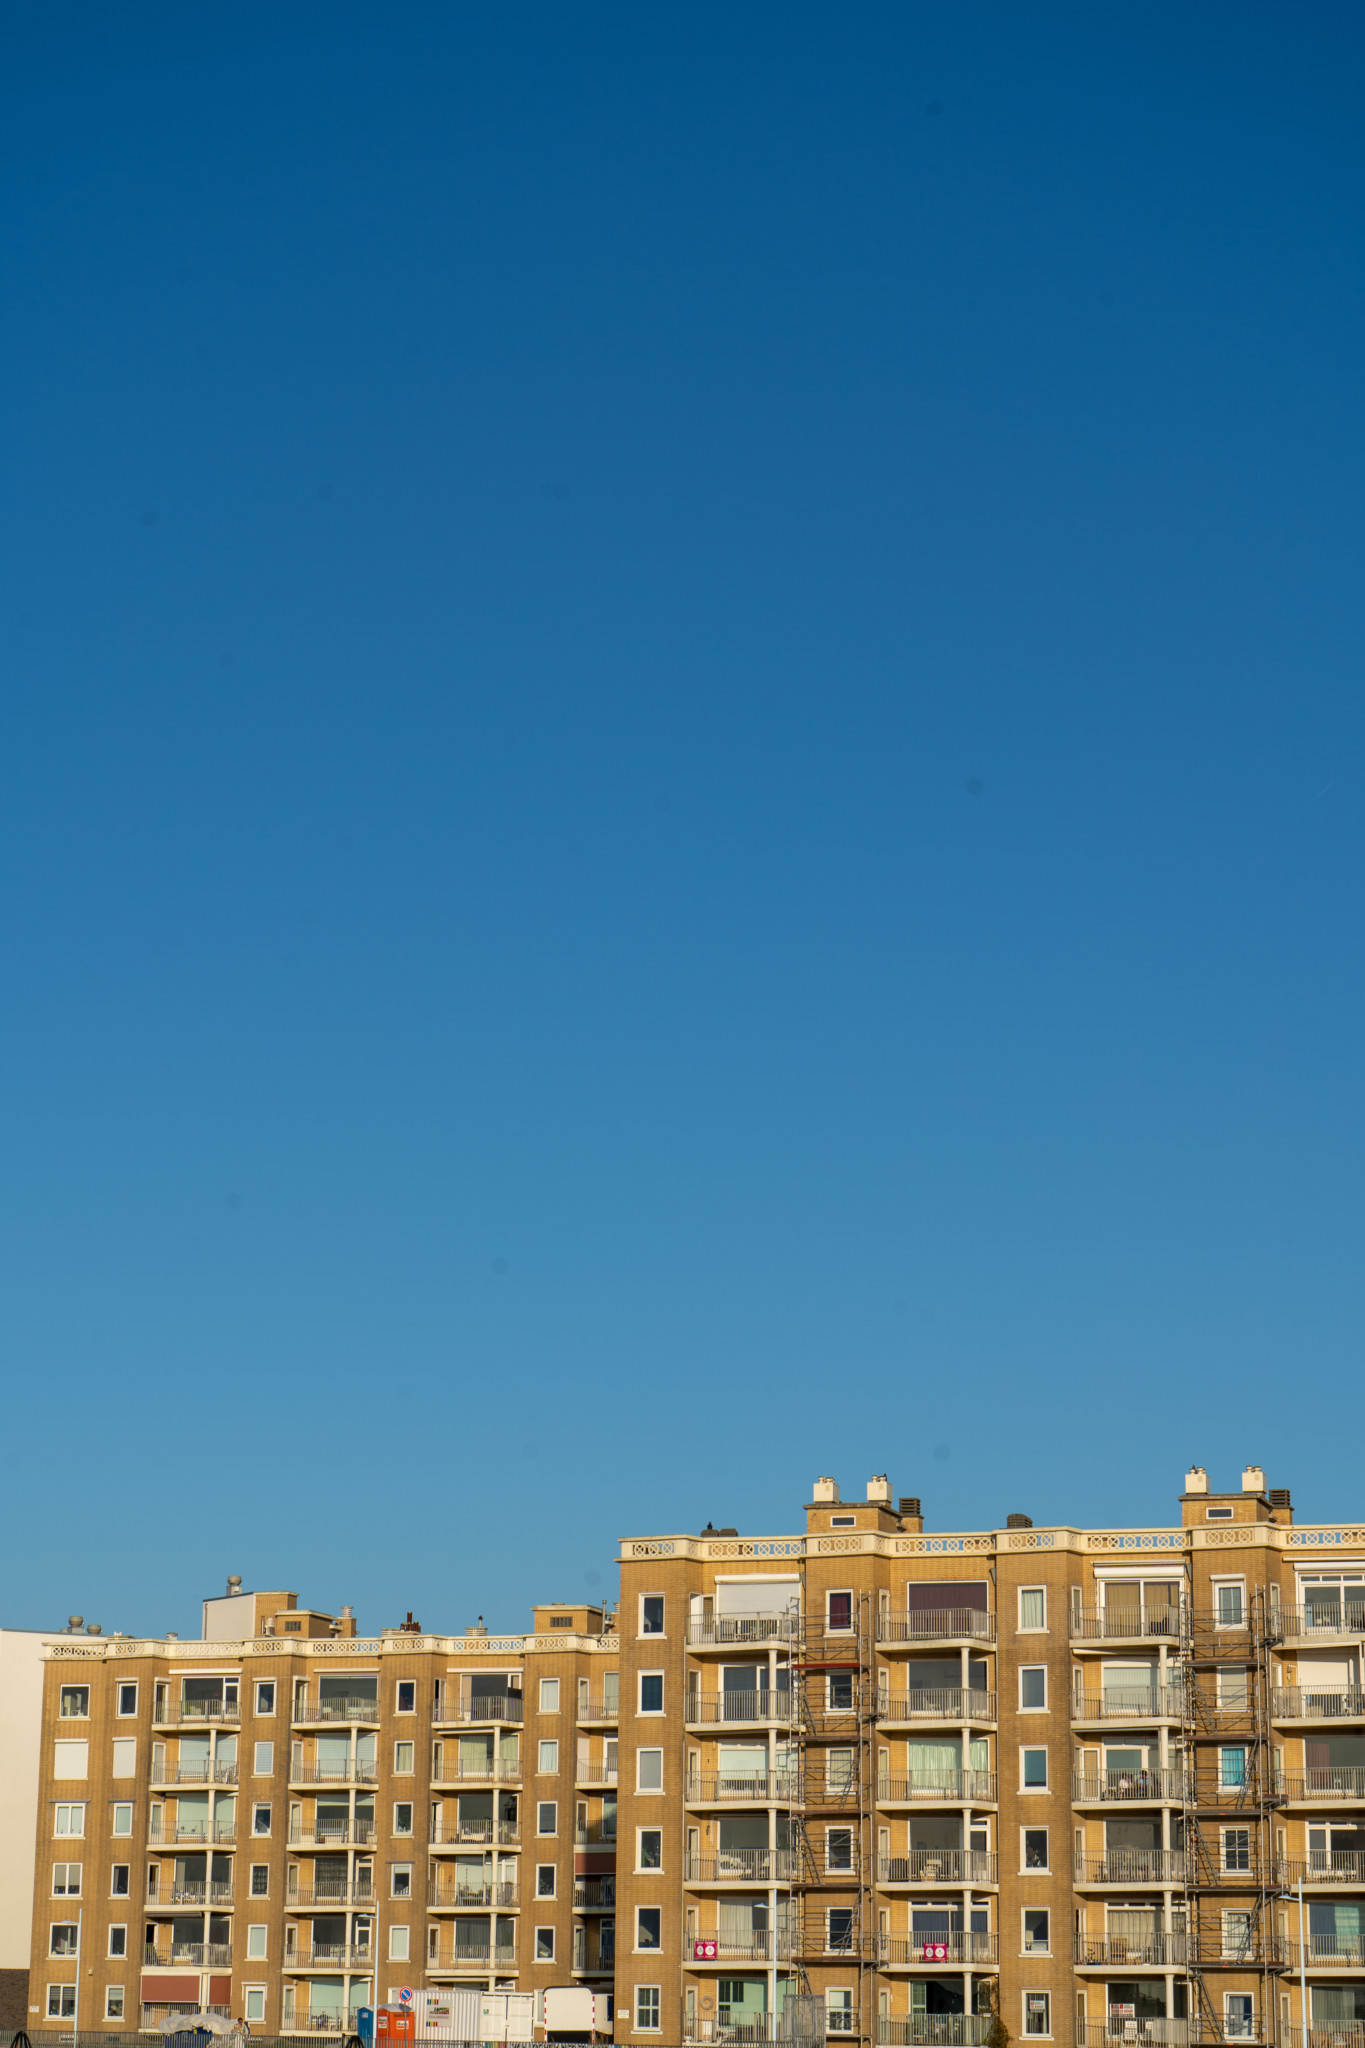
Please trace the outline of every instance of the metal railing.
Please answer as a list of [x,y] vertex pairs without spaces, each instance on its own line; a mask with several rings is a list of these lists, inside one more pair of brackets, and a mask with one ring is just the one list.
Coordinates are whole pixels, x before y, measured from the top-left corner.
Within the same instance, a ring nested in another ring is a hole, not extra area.
[[333,1765],[308,1765],[291,1763],[289,1771],[289,1784],[294,1785],[327,1785],[342,1786],[350,1784],[371,1785],[378,1783],[378,1765],[373,1761],[357,1760],[345,1764]]
[[576,1718],[580,1723],[604,1722],[614,1726],[619,1720],[619,1696],[590,1695],[585,1699],[579,1699],[575,1707]]
[[1072,1721],[1153,1721],[1161,1719],[1181,1719],[1183,1711],[1184,1693],[1179,1686],[1108,1689],[1099,1694],[1072,1694]]
[[993,2022],[988,2015],[911,2013],[906,2015],[878,2015],[876,2038],[879,2048],[983,2048]]
[[1279,1774],[1275,1780],[1275,1788],[1286,1799],[1296,1802],[1314,1802],[1318,1800],[1365,1800],[1365,1765],[1329,1765],[1312,1768],[1301,1772]]
[[466,1764],[463,1760],[456,1758],[433,1766],[431,1780],[433,1788],[448,1784],[457,1784],[478,1781],[482,1783],[516,1783],[522,1776],[521,1762],[491,1758],[484,1764]]
[[1142,2043],[1147,2048],[1186,2048],[1193,2038],[1188,2020],[1172,2018],[1144,2020],[1117,2017],[1110,2022],[1075,2022],[1074,2037],[1076,2048],[1122,2048],[1122,2044]]
[[879,1643],[899,1644],[960,1639],[979,1641],[994,1641],[996,1636],[996,1616],[972,1607],[891,1613],[883,1612],[877,1616],[876,1638]]
[[373,1906],[379,1897],[371,1883],[338,1881],[307,1886],[287,1886],[284,1898],[285,1908],[303,1910],[351,1905]]
[[902,1855],[880,1858],[877,1863],[877,1882],[884,1885],[915,1884],[975,1883],[993,1885],[998,1882],[996,1853],[958,1848],[941,1849],[916,1849]]
[[369,1845],[375,1841],[377,1832],[373,1822],[355,1819],[317,1821],[311,1826],[305,1822],[291,1826],[286,1839],[290,1846],[302,1846],[317,1845],[325,1848],[348,1845]]
[[441,1947],[427,1950],[427,1968],[431,1970],[487,1969],[491,1965],[497,1967],[514,1967],[517,1960],[516,1944],[485,1944],[479,1947]]
[[1073,1798],[1077,1803],[1096,1802],[1151,1803],[1161,1801],[1180,1801],[1184,1795],[1185,1775],[1174,1769],[1153,1768],[1137,1770],[1107,1770],[1096,1773],[1076,1772],[1073,1778]]
[[212,1762],[151,1766],[149,1783],[153,1787],[188,1785],[235,1785],[238,1781],[238,1767],[236,1763]]
[[1345,1941],[1325,1934],[1315,1935],[1310,1933],[1307,1943],[1302,1945],[1292,1940],[1284,1944],[1290,1969],[1297,1970],[1302,1962],[1311,1968],[1336,1967],[1358,1970],[1365,1966],[1365,1939],[1359,1936],[1353,1941]]
[[284,2034],[314,2033],[335,2034],[351,2033],[354,2026],[354,2018],[347,2018],[338,2013],[325,2012],[317,2014],[306,2013],[290,2015],[282,2018],[281,2024]]
[[575,1764],[575,1784],[616,1786],[618,1782],[618,1765],[578,1760]]
[[792,2021],[785,2013],[745,2014],[741,2021],[727,2018],[727,2008],[722,2006],[718,2017],[712,2021],[709,2016],[685,2017],[682,2032],[683,2048],[699,2041],[715,2041],[736,2044],[736,2048],[747,2048],[747,2044],[785,2044],[785,2048],[817,2048],[813,2037],[792,2034]]
[[491,1882],[481,1886],[457,1885],[434,1888],[429,1895],[428,1906],[446,1910],[467,1908],[516,1907],[519,1901],[519,1888],[515,1883]]
[[600,1820],[591,1822],[582,1827],[575,1826],[574,1841],[576,1846],[592,1846],[615,1847],[617,1840],[614,1818],[610,1827]]
[[348,1696],[323,1698],[317,1695],[303,1695],[294,1700],[291,1713],[293,1723],[335,1722],[354,1723],[377,1723],[381,1714],[377,1699],[357,1696]]
[[1108,1885],[1143,1886],[1157,1884],[1184,1884],[1186,1872],[1185,1853],[1177,1851],[1119,1849],[1100,1857],[1079,1856],[1074,1859],[1074,1882],[1079,1885]]
[[686,1641],[689,1647],[730,1646],[791,1642],[799,1629],[799,1618],[787,1612],[745,1616],[720,1616],[712,1618],[689,1618],[686,1629]]
[[1271,1696],[1272,1719],[1345,1719],[1365,1716],[1365,1689],[1320,1690],[1297,1687],[1274,1687]]
[[462,1699],[458,1697],[441,1697],[439,1693],[433,1704],[432,1721],[438,1725],[509,1723],[520,1725],[524,1718],[524,1698],[520,1695],[492,1695],[475,1699]]
[[958,1771],[927,1768],[907,1775],[880,1777],[876,1782],[876,1800],[878,1804],[900,1803],[916,1800],[930,1800],[960,1802],[995,1801],[997,1794],[997,1773],[990,1771],[974,1770]]
[[358,1966],[369,1967],[375,1959],[375,1952],[369,1943],[315,1943],[286,1952],[283,1961],[284,1971],[343,1966]]
[[[231,2017],[231,2006],[226,2004],[197,2005],[192,2003],[168,2002],[151,2002],[141,2004],[140,2011],[144,2029],[159,2029],[163,2020],[200,2011],[223,2017]],[[68,2029],[61,2039],[70,2041],[70,2033]]]
[[688,1724],[778,1722],[786,1725],[795,1717],[795,1696],[786,1688],[773,1688],[757,1691],[735,1691],[712,1695],[689,1691],[685,1697],[685,1719]]
[[789,1882],[796,1871],[797,1858],[793,1851],[754,1848],[723,1851],[715,1856],[685,1858],[682,1881],[688,1884],[707,1884],[738,1881],[753,1883]]
[[614,1907],[616,1899],[615,1876],[578,1877],[574,1882],[573,1903],[576,1910],[606,1910]]
[[1162,1930],[1143,1936],[1091,1936],[1080,1934],[1074,1936],[1074,1963],[1081,1967],[1108,1966],[1160,1967],[1170,1965],[1185,1966],[1187,1944],[1185,1935]]
[[988,1931],[957,1930],[914,1934],[906,1938],[879,1934],[871,1937],[870,1952],[873,1960],[885,1965],[923,1967],[970,1963],[994,1963],[998,1961],[998,1934]]
[[220,1844],[233,1842],[235,1838],[235,1822],[212,1824],[177,1823],[172,1824],[151,1822],[148,1831],[148,1843],[154,1846],[170,1843]]
[[186,1881],[157,1887],[149,1891],[144,1903],[147,1910],[160,1911],[183,1905],[233,1905],[233,1886],[231,1882]]
[[197,1942],[172,1942],[167,1948],[148,1947],[144,1950],[143,1963],[145,1967],[171,1967],[182,1963],[202,1967],[229,1967],[232,1962],[232,1945]]
[[[726,1774],[700,1774],[685,1779],[684,1800],[690,1803],[717,1803],[734,1801],[744,1803],[802,1803],[800,1779],[792,1773],[774,1773],[749,1776]],[[850,1784],[849,1791],[856,1791],[856,1787]]]
[[1338,2028],[1291,2026],[1280,2028],[1280,2048],[1365,2048],[1365,2025],[1357,2024]]
[[1310,1851],[1306,1857],[1287,1858],[1280,1861],[1283,1885],[1293,1888],[1301,1879],[1305,1886],[1338,1885],[1365,1888],[1365,1852],[1333,1849]]
[[1068,1619],[1069,1634],[1072,1640],[1179,1640],[1181,1633],[1182,1611],[1179,1606],[1159,1605],[1150,1607],[1071,1608]]
[[1365,1636],[1365,1605],[1353,1600],[1334,1608],[1315,1609],[1282,1609],[1278,1617],[1278,1631],[1282,1640],[1293,1641],[1309,1638],[1320,1640],[1329,1635]]
[[997,1715],[997,1698],[994,1692],[971,1688],[933,1689],[925,1688],[897,1694],[883,1693],[877,1696],[876,1711],[879,1719],[889,1722],[903,1722],[925,1720],[947,1720],[957,1722],[968,1720],[996,1721]]
[[440,1819],[427,1836],[429,1845],[438,1847],[475,1844],[517,1845],[521,1834],[519,1823],[512,1821]]
[[793,1936],[785,1930],[770,1929],[746,1934],[722,1934],[716,1931],[686,1936],[684,1943],[684,1960],[695,1963],[715,1962],[720,1963],[749,1962],[754,1963],[787,1962],[794,1952]]
[[226,1701],[161,1701],[154,1704],[152,1720],[154,1726],[171,1727],[200,1723],[238,1723],[241,1719],[240,1705],[237,1699]]

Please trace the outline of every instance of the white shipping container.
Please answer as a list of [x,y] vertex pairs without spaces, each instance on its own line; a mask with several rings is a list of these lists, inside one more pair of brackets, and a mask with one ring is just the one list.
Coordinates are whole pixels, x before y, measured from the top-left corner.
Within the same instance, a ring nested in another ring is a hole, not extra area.
[[606,2001],[586,1986],[548,1987],[544,1994],[544,2022],[547,2035],[570,2033],[611,2032],[610,2024],[606,2019]]
[[475,2038],[487,2042],[531,2041],[534,2037],[535,1998],[532,1993],[485,1992],[468,1994],[479,2001],[479,2030]]

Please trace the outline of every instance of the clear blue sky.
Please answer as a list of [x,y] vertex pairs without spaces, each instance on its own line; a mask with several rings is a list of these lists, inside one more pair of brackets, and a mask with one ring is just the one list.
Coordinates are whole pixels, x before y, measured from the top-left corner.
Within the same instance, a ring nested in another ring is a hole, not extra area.
[[1354,4],[370,5],[25,4],[3,21],[4,576],[2,1329],[8,1559],[0,1622],[185,1630],[229,1570],[380,1623],[523,1625],[531,1600],[608,1593],[618,1535],[735,1522],[751,1534],[794,1527],[816,1472],[922,1494],[930,1526],[1167,1520],[1191,1459],[1224,1484],[1257,1459],[1307,1518],[1359,1517],[1365,1131],[1362,1067],[1365,18]]

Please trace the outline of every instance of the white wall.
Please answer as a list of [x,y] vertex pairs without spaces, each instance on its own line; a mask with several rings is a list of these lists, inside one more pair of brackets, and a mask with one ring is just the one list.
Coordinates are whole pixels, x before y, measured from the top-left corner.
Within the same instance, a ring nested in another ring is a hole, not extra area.
[[29,1968],[37,1826],[44,1646],[60,1639],[56,1634],[0,1629],[0,1969]]

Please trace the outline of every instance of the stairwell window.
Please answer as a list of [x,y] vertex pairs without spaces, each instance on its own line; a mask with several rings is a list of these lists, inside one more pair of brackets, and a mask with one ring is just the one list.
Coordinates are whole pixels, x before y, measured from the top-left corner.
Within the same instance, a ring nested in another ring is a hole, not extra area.
[[639,1714],[644,1715],[658,1715],[664,1712],[664,1676],[662,1672],[651,1671],[639,1673]]
[[1041,1631],[1046,1629],[1046,1589],[1039,1587],[1019,1589],[1019,1617],[1018,1628],[1020,1632]]
[[1222,1789],[1241,1787],[1246,1783],[1246,1748],[1240,1745],[1229,1745],[1219,1749],[1219,1784]]
[[1026,1791],[1046,1790],[1048,1785],[1048,1753],[1046,1747],[1026,1747],[1021,1750],[1021,1788]]
[[1032,1992],[1027,1990],[1024,1994],[1024,2032],[1027,2037],[1046,2038],[1051,2036],[1050,2011],[1050,1994],[1045,1991]]
[[125,2012],[125,1991],[123,1986],[107,1986],[106,1991],[105,2018],[115,2020],[123,2020]]
[[53,1869],[52,1895],[75,1897],[81,1894],[82,1867],[81,1863],[56,1863]]
[[852,1989],[829,1989],[826,1994],[827,2014],[826,2034],[852,2034],[854,2030],[854,1995]]
[[1245,1958],[1249,1956],[1252,1945],[1252,1915],[1248,1910],[1226,1910],[1222,1911],[1222,1953],[1225,1958]]
[[640,1621],[639,1634],[644,1635],[662,1635],[664,1631],[664,1595],[641,1595],[640,1600]]
[[1040,1909],[1026,1909],[1023,1913],[1023,1931],[1022,1940],[1023,1952],[1027,1954],[1041,1954],[1050,1953],[1050,1920],[1048,1911]]
[[855,1915],[852,1908],[829,1908],[827,1915],[827,1949],[833,1953],[846,1953],[853,1947]]
[[1049,1865],[1048,1829],[1044,1828],[1028,1828],[1022,1830],[1022,1866],[1025,1871],[1048,1871]]
[[555,1957],[555,1929],[551,1926],[537,1926],[534,1933],[535,1957],[536,1962],[553,1961]]
[[1251,1870],[1251,1841],[1250,1830],[1246,1828],[1230,1828],[1222,1830],[1222,1867],[1225,1872],[1246,1872]]
[[1243,1623],[1244,1607],[1244,1589],[1243,1582],[1240,1578],[1234,1581],[1216,1582],[1214,1587],[1217,1627],[1224,1628],[1241,1627]]
[[643,1792],[661,1792],[663,1788],[663,1752],[660,1747],[637,1750],[637,1790]]
[[1027,1712],[1047,1710],[1047,1666],[1026,1666],[1020,1668],[1020,1709]]
[[636,1951],[658,1951],[661,1946],[661,1907],[642,1907],[637,1909]]
[[661,1992],[659,1986],[637,1985],[636,1990],[634,2031],[656,2033],[660,2031]]
[[1225,1997],[1225,2017],[1224,2032],[1227,2039],[1254,2039],[1256,2032],[1253,1998],[1249,1995],[1228,1993]]
[[538,1743],[538,1773],[542,1775],[556,1775],[559,1768],[559,1745],[557,1739],[545,1739]]
[[853,1871],[853,1834],[850,1828],[838,1827],[826,1829],[826,1869],[832,1872]]
[[835,1591],[827,1594],[827,1627],[830,1632],[847,1632],[852,1630],[852,1591]]

